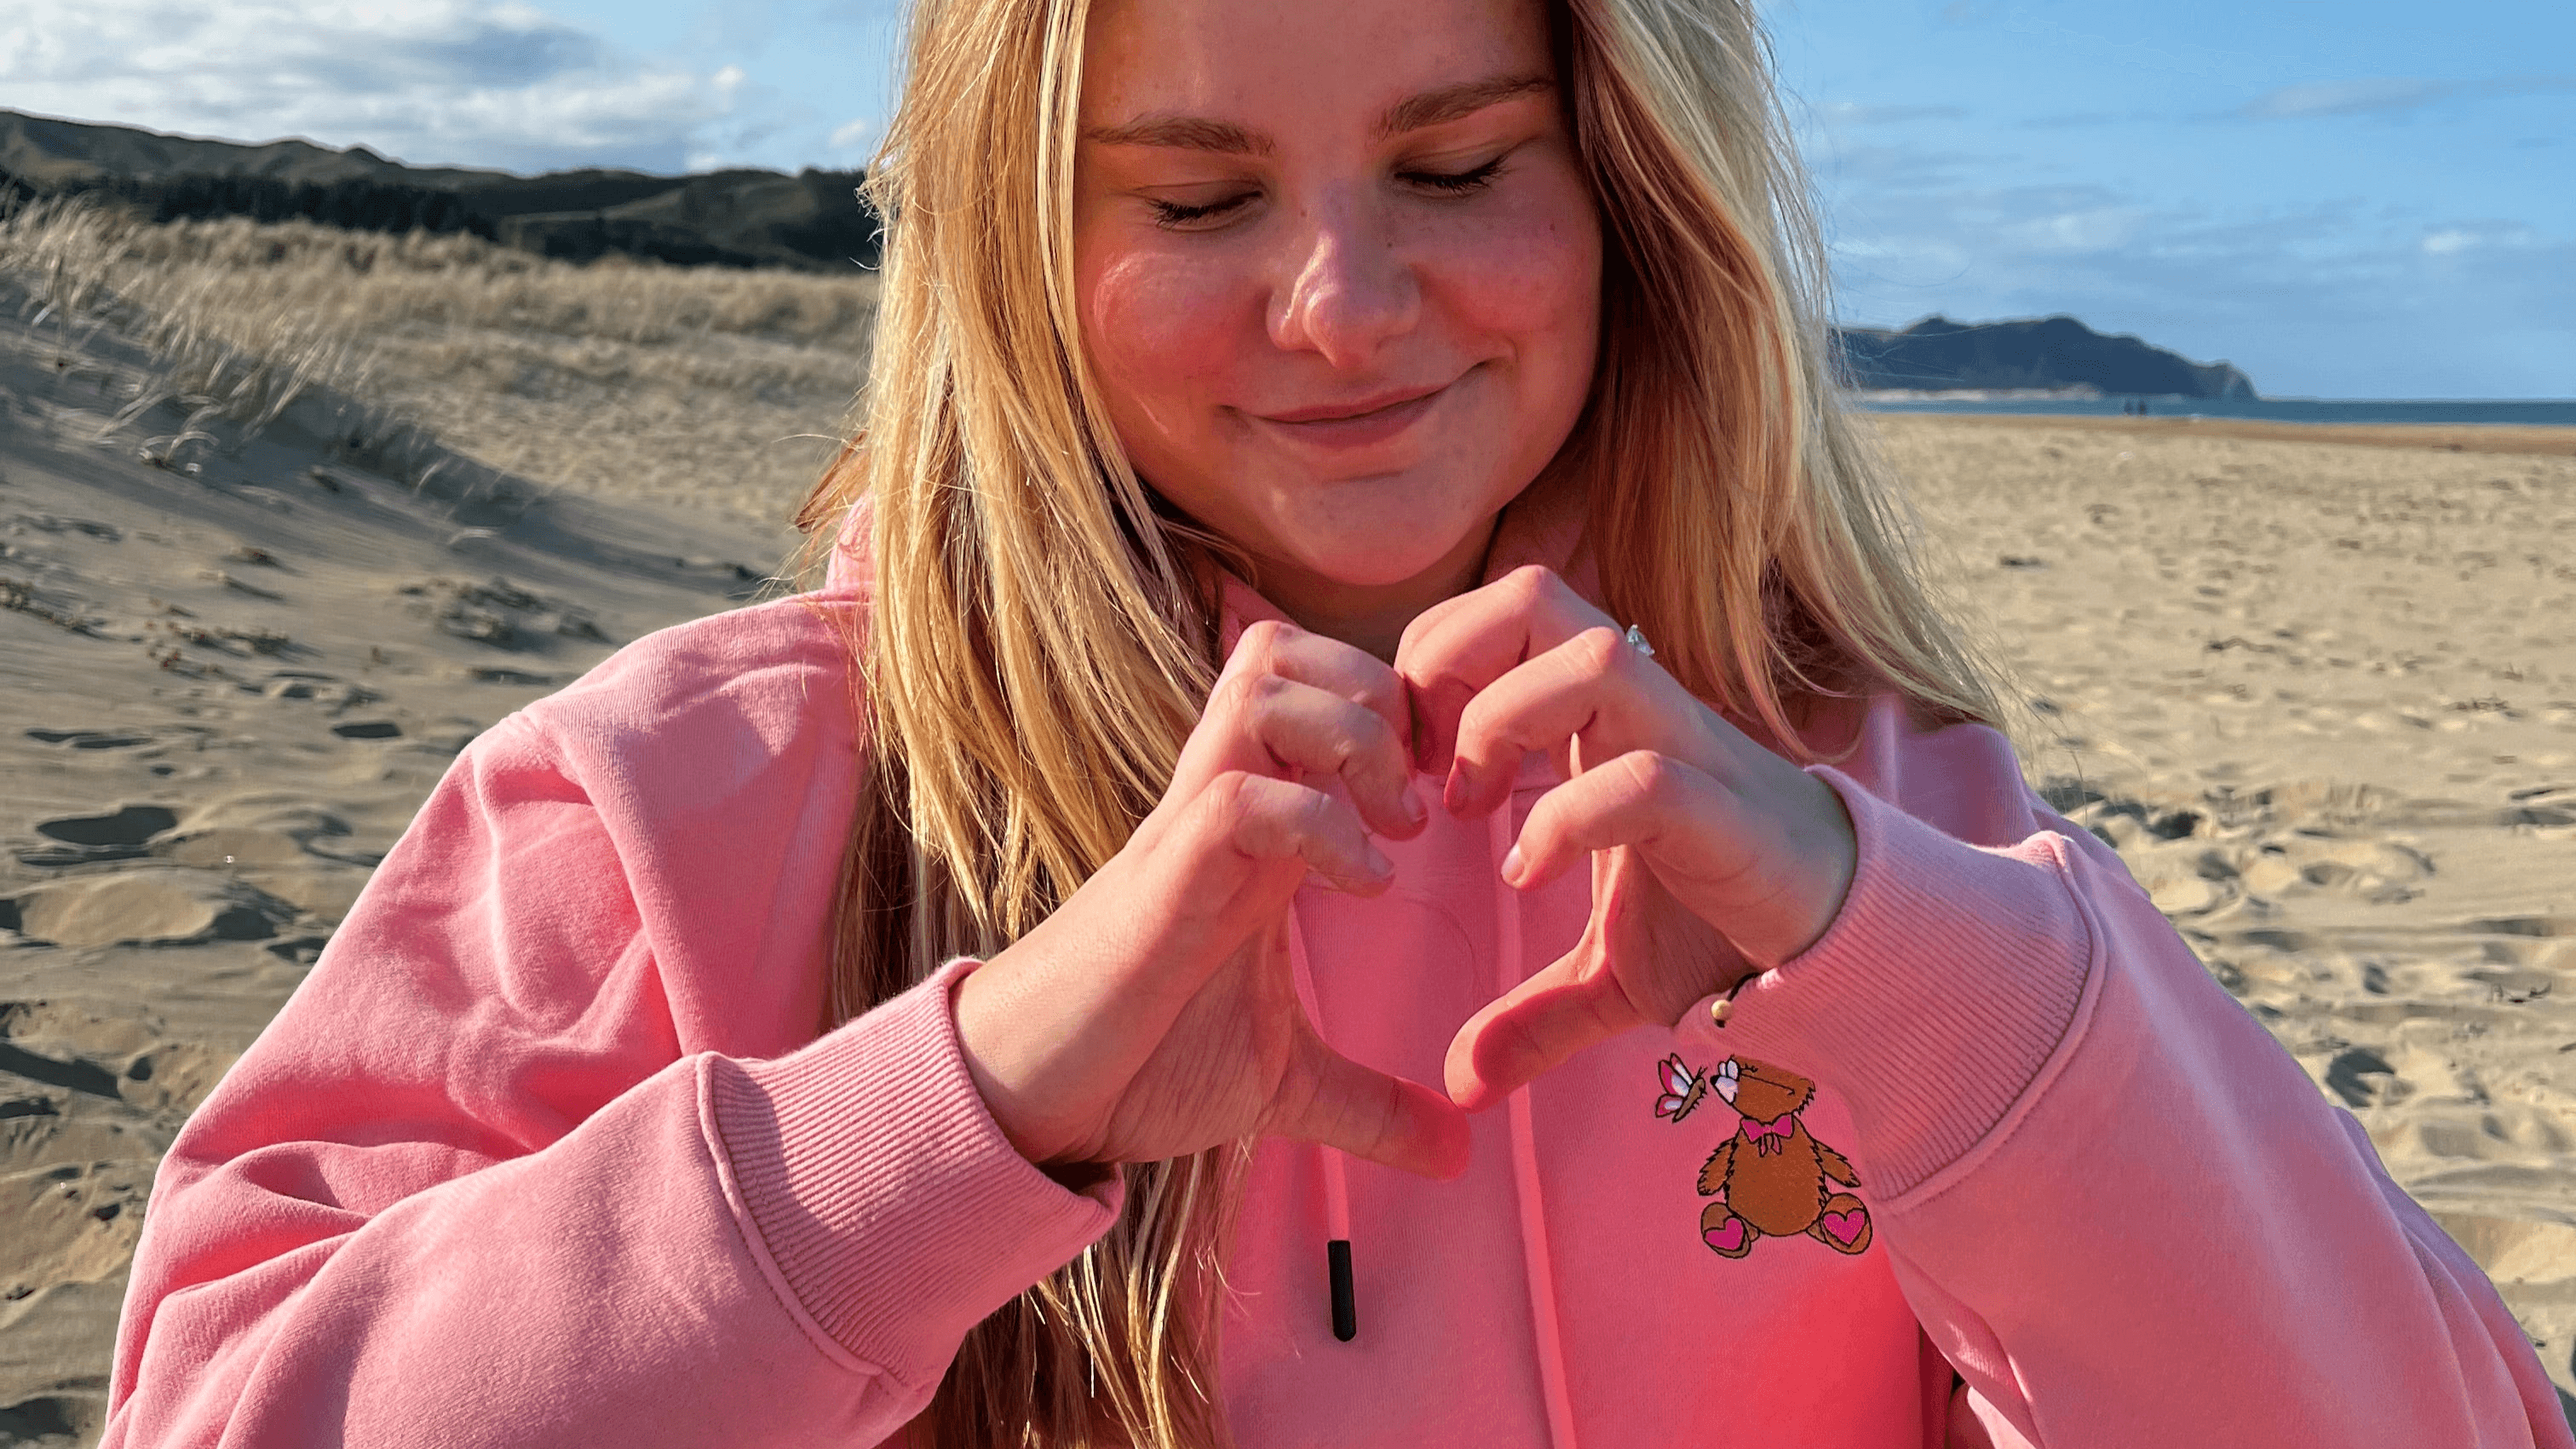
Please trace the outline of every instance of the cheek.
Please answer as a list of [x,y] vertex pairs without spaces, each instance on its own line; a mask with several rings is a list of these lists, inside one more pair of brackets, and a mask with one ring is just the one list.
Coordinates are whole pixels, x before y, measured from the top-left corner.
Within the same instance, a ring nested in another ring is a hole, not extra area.
[[1571,385],[1578,393],[1588,385],[1599,321],[1601,238],[1587,201],[1579,196],[1537,198],[1499,219],[1502,224],[1461,231],[1445,249],[1450,296],[1457,315],[1473,330],[1511,342],[1530,384]]
[[1121,428],[1143,425],[1163,431],[1183,426],[1187,410],[1175,406],[1221,388],[1233,355],[1239,287],[1209,270],[1149,252],[1132,251],[1101,257],[1077,272],[1086,349]]

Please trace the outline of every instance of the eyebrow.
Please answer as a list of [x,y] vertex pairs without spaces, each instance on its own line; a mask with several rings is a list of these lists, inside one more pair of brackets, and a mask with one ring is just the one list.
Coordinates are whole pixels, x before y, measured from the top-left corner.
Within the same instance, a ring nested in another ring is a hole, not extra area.
[[[1158,114],[1145,116],[1114,126],[1089,129],[1084,138],[1105,145],[1162,147],[1265,157],[1273,153],[1272,141],[1237,124],[1201,117]],[[1415,95],[1390,108],[1381,118],[1375,132],[1379,140],[1463,118],[1496,103],[1523,95],[1553,93],[1555,85],[1547,76],[1531,74],[1466,82]]]
[[1404,133],[1460,119],[1501,101],[1527,94],[1553,93],[1555,84],[1545,75],[1529,74],[1467,82],[1416,95],[1389,109],[1378,125],[1377,135],[1380,140]]
[[1104,145],[1161,147],[1200,150],[1228,154],[1266,156],[1273,150],[1270,141],[1235,124],[1205,118],[1167,115],[1149,115],[1114,127],[1094,128],[1085,132],[1085,138]]

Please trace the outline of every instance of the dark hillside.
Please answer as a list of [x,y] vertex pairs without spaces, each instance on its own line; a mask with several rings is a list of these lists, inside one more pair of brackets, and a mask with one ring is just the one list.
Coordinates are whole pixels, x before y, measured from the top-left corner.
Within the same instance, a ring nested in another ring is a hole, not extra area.
[[1935,316],[1901,329],[1840,328],[1845,364],[1855,387],[1876,390],[2058,390],[2089,388],[2105,396],[2167,396],[2207,398],[2250,398],[2258,396],[2248,377],[2228,363],[2198,364],[2129,335],[2102,335],[2069,316],[1970,325]]
[[776,266],[823,271],[876,262],[878,223],[854,198],[861,173],[808,170],[795,176],[748,169],[675,177],[589,168],[528,178],[492,170],[408,167],[361,148],[333,150],[295,139],[255,146],[168,136],[128,127],[83,124],[0,111],[0,191],[21,196],[93,193],[160,220],[240,215],[263,221],[298,219],[359,230],[466,232],[549,256],[585,261],[614,252],[687,265]]

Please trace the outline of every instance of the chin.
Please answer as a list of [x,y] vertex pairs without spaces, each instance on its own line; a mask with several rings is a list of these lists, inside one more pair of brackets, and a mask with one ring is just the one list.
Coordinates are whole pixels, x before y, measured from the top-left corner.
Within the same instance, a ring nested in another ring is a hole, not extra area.
[[1404,584],[1447,565],[1464,542],[1473,522],[1431,521],[1398,517],[1356,526],[1310,529],[1285,528],[1275,535],[1287,560],[1317,576],[1352,588],[1381,588]]
[[1272,473],[1271,510],[1264,529],[1281,559],[1319,577],[1360,588],[1396,586],[1451,564],[1462,545],[1519,490],[1497,485],[1487,459],[1473,458],[1467,467],[1404,468],[1363,479],[1330,480],[1296,477],[1288,468]]

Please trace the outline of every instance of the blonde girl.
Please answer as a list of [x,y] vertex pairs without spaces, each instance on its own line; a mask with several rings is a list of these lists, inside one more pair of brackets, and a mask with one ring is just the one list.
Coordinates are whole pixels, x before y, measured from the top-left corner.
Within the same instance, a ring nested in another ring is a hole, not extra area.
[[2000,732],[1996,686],[1919,588],[1888,490],[1833,391],[1817,252],[1750,5],[1738,0],[921,0],[903,105],[872,183],[890,226],[884,313],[859,438],[805,513],[829,569],[814,591],[657,634],[477,740],[421,812],[290,1005],[194,1117],[163,1165],[120,1333],[107,1443],[939,1444],[2570,1445],[2534,1356],[2478,1272],[2382,1174],[2366,1138],[2208,977],[2106,848],[2032,797]]

